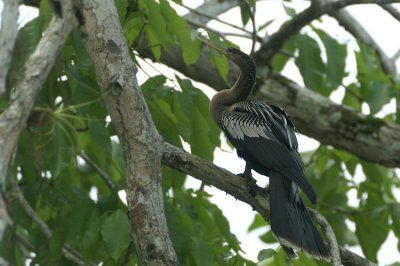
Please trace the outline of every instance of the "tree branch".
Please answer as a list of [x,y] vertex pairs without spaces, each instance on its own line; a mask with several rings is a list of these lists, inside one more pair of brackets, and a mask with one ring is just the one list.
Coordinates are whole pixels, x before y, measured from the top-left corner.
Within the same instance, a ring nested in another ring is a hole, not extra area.
[[17,24],[19,12],[18,13],[19,1],[13,0],[6,0],[2,2],[4,3],[2,15],[0,37],[0,45],[2,48],[0,51],[0,99],[6,91],[6,79],[9,68],[9,65],[11,61],[13,47],[16,39],[18,26]]
[[331,227],[325,217],[324,217],[316,211],[310,208],[308,208],[308,210],[313,219],[320,225],[323,230],[323,232],[327,239],[330,248],[331,262],[333,266],[341,266],[340,250],[337,242],[336,237]]
[[397,72],[395,63],[392,59],[387,56],[385,52],[365,29],[357,20],[353,18],[349,12],[343,9],[329,14],[334,17],[338,22],[342,26],[357,39],[360,40],[375,50],[380,59],[383,70],[387,73],[394,76]]
[[381,7],[385,10],[394,18],[400,22],[400,11],[392,5],[386,4],[382,4]]
[[[8,179],[11,186],[20,205],[39,228],[42,233],[49,239],[53,236],[52,232],[48,225],[38,216],[34,210],[27,201],[15,180],[10,174]],[[79,265],[90,265],[94,266],[95,264],[85,262],[80,254],[65,243],[62,250],[64,257],[73,262]]]
[[[209,0],[211,1],[206,1],[201,5],[186,15],[185,14],[185,18],[189,20],[197,23],[203,25],[207,24],[210,20],[215,18],[219,15],[227,11],[233,7],[238,5],[240,0],[223,0],[225,1],[217,0]],[[207,13],[207,16],[202,15]]]
[[325,14],[329,14],[349,5],[374,3],[377,4],[386,4],[396,2],[400,2],[397,0],[338,0],[334,1],[330,1],[314,5],[313,4],[302,12],[297,15],[291,20],[284,24],[277,32],[270,36],[270,37],[266,43],[262,45],[255,55],[255,59],[256,63],[263,64],[269,64],[272,58],[283,46],[287,39],[288,39],[299,31],[305,26],[314,20]]
[[107,109],[124,150],[126,161],[126,188],[129,216],[132,229],[132,234],[138,255],[143,265],[177,265],[178,261],[169,236],[164,211],[163,195],[161,184],[161,170],[162,142],[153,122],[149,111],[141,92],[135,76],[137,69],[133,62],[121,27],[116,8],[113,1],[105,0],[83,0],[83,15],[85,23],[83,28],[86,38],[86,47],[93,61],[99,86],[103,92],[110,91],[104,98]]
[[95,170],[102,179],[107,186],[110,190],[114,190],[115,188],[115,187],[112,181],[108,175],[104,171],[101,167],[97,165],[94,161],[90,159],[91,158],[84,153],[82,152],[80,153],[79,154],[79,158],[80,157],[90,166]]
[[[194,177],[227,193],[239,200],[248,204],[256,211],[267,221],[269,221],[269,194],[267,190],[263,189],[241,177],[235,175],[226,170],[219,167],[210,162],[204,160],[196,156],[186,152],[168,143],[164,143],[163,148],[163,152],[162,163],[181,172]],[[373,263],[344,248],[340,247],[340,259],[344,265],[373,265]],[[322,228],[326,236],[329,240],[329,246],[335,250],[339,250],[332,243],[336,242],[333,232],[324,217],[314,210],[308,208],[316,221]],[[335,254],[337,264],[337,256]]]
[[[8,166],[17,143],[21,131],[25,128],[27,119],[30,113],[34,103],[36,94],[41,88],[66,39],[70,32],[77,24],[73,11],[72,1],[62,0],[63,8],[63,16],[53,16],[38,45],[27,61],[23,78],[17,85],[10,98],[10,104],[3,112],[0,117],[0,187],[3,187],[5,177],[8,172]],[[0,239],[2,238],[5,226],[2,223],[8,219],[1,220],[0,233]],[[0,212],[3,214],[4,203],[0,197]]]

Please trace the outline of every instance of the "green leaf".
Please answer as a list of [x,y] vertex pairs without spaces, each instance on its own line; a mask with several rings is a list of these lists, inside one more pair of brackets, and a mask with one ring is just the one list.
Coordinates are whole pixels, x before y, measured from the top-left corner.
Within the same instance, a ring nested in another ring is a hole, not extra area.
[[242,22],[244,26],[247,24],[251,16],[250,3],[245,3],[244,1],[240,1],[239,4],[241,15]]
[[[74,59],[74,65],[78,67],[80,71],[84,72],[82,73],[78,73],[81,75],[90,73],[90,71],[93,71],[93,67],[92,60],[87,52],[85,45],[82,38],[83,33],[79,30],[74,30],[71,35],[72,45],[74,53],[73,61]],[[90,88],[94,89],[91,85]],[[65,59],[68,60],[70,59]]]
[[73,147],[74,143],[72,143],[72,138],[70,134],[62,123],[56,121],[55,126],[54,133],[52,141],[50,145],[48,145],[48,154],[46,154],[50,157],[46,160],[49,160],[52,171],[53,177],[59,176],[68,166],[73,158]]
[[385,104],[389,102],[392,96],[391,93],[391,85],[382,81],[373,81],[370,87],[371,91],[367,99],[367,101],[370,107],[371,114],[374,114],[381,110],[381,109]]
[[367,258],[373,261],[373,262],[377,262],[377,253],[379,249],[385,240],[389,232],[388,217],[388,213],[387,209],[380,207],[367,212],[362,212],[356,215],[354,220],[356,224],[356,234],[359,240],[362,249]]
[[389,207],[392,223],[391,227],[393,232],[396,236],[398,238],[400,238],[400,204],[398,203],[393,203],[389,205]]
[[38,43],[42,36],[42,30],[45,25],[44,19],[39,16],[26,24],[25,26],[20,29],[16,39],[11,63],[9,73],[8,75],[14,85],[21,78],[24,72],[24,66],[26,61],[30,55],[35,49]]
[[161,45],[163,45],[166,39],[167,33],[167,25],[161,13],[160,6],[155,0],[140,0],[139,3],[142,8],[146,10],[148,20],[145,26],[145,30],[153,53],[156,59],[159,60],[161,55]]
[[262,30],[266,28],[275,21],[275,19],[271,19],[267,21],[258,27],[257,32]]
[[360,87],[353,83],[346,87],[345,95],[342,101],[342,103],[346,105],[351,107],[357,111],[361,111],[361,103],[362,103],[358,97],[356,96],[360,96],[361,98],[361,92]]
[[282,2],[283,7],[285,12],[288,16],[292,17],[296,16],[296,10],[293,8],[289,6],[284,2]]
[[277,53],[273,58],[272,61],[272,65],[275,71],[282,71],[284,67],[290,58],[290,55],[295,53],[294,52],[296,47],[296,36],[291,37],[290,39],[286,41],[282,49],[284,52],[285,50],[285,54],[281,53]]
[[192,39],[191,34],[191,30],[189,26],[185,20],[176,13],[176,12],[169,4],[166,0],[160,0],[161,12],[164,16],[168,26],[168,29],[175,34],[177,40],[181,47],[183,54],[183,58],[186,65],[190,65],[196,62],[200,55],[201,42],[197,39]]
[[126,214],[120,210],[116,210],[103,222],[101,230],[101,234],[103,239],[112,258],[116,261],[123,253],[129,245],[131,238],[131,232],[128,218]]
[[144,22],[142,17],[137,17],[135,16],[128,19],[124,26],[125,38],[127,39],[128,45],[130,48],[132,46],[134,42],[141,32],[144,26]]
[[62,250],[64,246],[65,237],[64,233],[63,228],[59,227],[57,230],[53,231],[53,233],[49,241],[49,252],[50,250],[49,259],[50,261],[55,264],[59,264],[62,253]]
[[275,252],[273,249],[264,249],[262,250],[258,253],[257,258],[258,261],[262,261],[269,258],[273,256]]
[[220,145],[219,134],[221,133],[212,120],[209,111],[209,99],[203,92],[193,86],[190,80],[178,79],[179,84],[188,103],[190,103],[189,109],[185,109],[185,112],[188,112],[187,115],[191,120],[192,133],[189,140],[187,140],[191,146],[191,152],[205,159],[212,161],[215,147]]
[[221,210],[215,206],[211,205],[212,207],[211,211],[214,218],[215,222],[218,227],[219,230],[222,235],[226,240],[231,248],[232,248],[236,251],[242,250],[241,249],[239,243],[239,242],[236,237],[236,236],[231,233],[230,230],[229,222],[223,214]]
[[102,243],[100,243],[101,237],[101,227],[103,220],[103,219],[98,217],[95,219],[93,219],[90,225],[87,230],[83,235],[82,240],[82,249],[81,247],[83,257],[88,260],[94,260],[95,255],[99,245]]
[[195,229],[191,219],[189,215],[180,208],[173,206],[167,202],[166,207],[166,213],[169,233],[170,233],[171,240],[174,246],[174,248],[181,263],[185,261],[185,259],[189,252],[190,241],[191,237],[195,234]]
[[92,121],[88,124],[89,132],[91,139],[91,141],[86,148],[88,155],[98,163],[100,167],[104,167],[109,166],[111,159],[111,140],[108,132],[105,126],[105,122]]
[[296,64],[303,78],[306,87],[319,93],[325,96],[328,96],[332,90],[325,86],[326,71],[326,67],[321,58],[321,51],[317,42],[312,38],[306,35],[299,35],[297,39],[297,45],[299,50],[299,54],[295,61]]
[[127,13],[128,1],[126,0],[114,0],[115,5],[117,9],[117,10],[121,25],[123,25],[125,20],[126,14]]
[[271,230],[268,231],[268,232],[260,236],[260,240],[264,242],[269,244],[272,243],[276,243],[277,241],[273,235]]
[[326,49],[327,59],[327,79],[326,79],[328,87],[332,87],[335,89],[341,84],[343,79],[345,75],[345,64],[347,54],[347,50],[345,45],[341,44],[335,39],[328,35],[325,31],[314,29],[314,30],[318,35],[322,41]]
[[[291,260],[294,266],[315,266],[323,264],[321,262],[317,264],[315,260],[314,260],[310,257],[306,255],[301,252],[298,252],[297,256],[298,254],[299,259],[295,260]],[[328,263],[325,264],[329,265]]]
[[279,248],[277,252],[275,252],[274,257],[274,264],[272,265],[279,266],[287,266],[288,264],[287,259],[288,261],[287,256],[283,249],[284,248]]
[[208,244],[208,243],[201,239],[197,238],[192,238],[191,245],[191,252],[193,256],[193,258],[197,265],[201,266],[202,265],[213,265],[214,255],[213,257],[213,252],[211,248]]
[[86,198],[87,199],[82,199],[75,203],[76,204],[71,204],[67,215],[65,221],[64,226],[66,241],[74,247],[80,246],[82,239],[82,237],[85,232],[86,227],[89,225],[90,219],[92,213],[97,211],[95,206],[93,202]]
[[248,231],[249,232],[250,232],[256,229],[267,226],[267,224],[266,222],[260,214],[256,213],[254,217],[254,219],[251,225],[249,226]]

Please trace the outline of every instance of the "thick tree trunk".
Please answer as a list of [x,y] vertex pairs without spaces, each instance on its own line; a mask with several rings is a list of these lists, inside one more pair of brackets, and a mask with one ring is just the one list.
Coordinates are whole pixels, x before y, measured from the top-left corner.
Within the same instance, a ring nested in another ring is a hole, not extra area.
[[163,196],[161,184],[161,138],[154,125],[135,76],[137,69],[131,59],[129,50],[121,28],[116,8],[113,1],[105,0],[82,0],[84,22],[83,29],[87,38],[86,43],[87,50],[91,56],[95,66],[98,82],[105,96],[104,100],[120,141],[123,146],[127,164],[126,170],[127,198],[130,221],[133,229],[133,237],[137,251],[143,265],[177,265],[177,258],[169,237],[164,211]]

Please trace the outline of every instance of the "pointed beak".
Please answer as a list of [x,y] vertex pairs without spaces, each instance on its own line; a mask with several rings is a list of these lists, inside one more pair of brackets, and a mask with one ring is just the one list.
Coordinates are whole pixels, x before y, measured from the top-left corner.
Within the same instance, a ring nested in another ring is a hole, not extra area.
[[228,53],[227,53],[226,49],[214,43],[209,40],[202,37],[199,37],[199,38],[202,42],[210,47],[211,47],[225,55],[229,57]]

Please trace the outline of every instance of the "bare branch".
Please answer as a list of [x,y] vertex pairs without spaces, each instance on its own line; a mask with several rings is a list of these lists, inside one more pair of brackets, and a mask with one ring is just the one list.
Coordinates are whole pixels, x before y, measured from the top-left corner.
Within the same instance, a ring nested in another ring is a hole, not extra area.
[[35,7],[39,7],[40,3],[40,0],[24,0],[22,1],[24,5]]
[[387,5],[382,4],[381,7],[389,13],[394,18],[400,22],[400,11],[392,5],[386,4]]
[[[52,232],[48,225],[38,216],[34,210],[27,201],[14,178],[10,174],[8,179],[11,186],[19,203],[25,211],[29,217],[33,218],[32,219],[39,228],[42,233],[49,239],[52,237]],[[66,244],[65,244],[62,250],[64,257],[75,263],[79,265],[90,265],[94,266],[96,264],[87,263],[84,261],[81,255]]]
[[377,266],[376,264],[352,252],[342,247],[339,247],[341,259],[343,265],[362,266]]
[[302,12],[297,15],[291,20],[284,24],[277,32],[270,36],[267,42],[261,46],[259,50],[256,53],[255,59],[257,63],[264,64],[269,64],[272,58],[282,47],[286,41],[288,39],[299,31],[305,26],[311,22],[315,19],[325,14],[329,14],[349,5],[374,3],[379,4],[386,4],[390,3],[399,2],[398,0],[337,0],[332,2],[331,1],[318,4],[317,6],[313,5],[306,9]]
[[[196,23],[198,25],[204,25],[208,23],[209,21],[214,20],[233,28],[240,30],[250,35],[254,34],[244,28],[220,19],[216,16],[212,16],[208,14],[200,12],[198,9],[194,9],[187,6],[183,4],[180,5],[190,11],[190,13],[186,15],[185,14],[185,18],[190,22]],[[210,4],[209,2],[205,2],[203,6],[200,6],[199,9],[204,9],[204,5],[205,5],[209,6]],[[217,9],[217,11],[224,11],[224,9]],[[214,13],[219,14],[214,10]],[[212,8],[215,9],[215,6]]]
[[331,227],[325,217],[324,217],[316,211],[310,208],[307,209],[310,213],[312,217],[322,228],[323,232],[327,239],[327,241],[329,245],[331,258],[331,262],[333,266],[342,266],[341,261],[339,247],[334,233]]
[[10,62],[11,62],[12,52],[16,38],[17,34],[17,24],[19,12],[18,13],[19,1],[13,0],[4,0],[3,11],[1,17],[0,46],[1,46],[0,55],[0,99],[6,90],[6,80]]
[[[233,7],[238,5],[240,0],[227,0],[223,1],[217,0],[209,0],[211,1],[206,1],[201,5],[195,9],[190,12],[189,14],[185,15],[185,18],[193,22],[203,25],[207,24],[210,20],[218,18],[217,17],[217,16],[227,11]],[[207,16],[202,15],[207,13]]]
[[[163,148],[163,164],[168,166],[181,172],[194,177],[227,193],[239,200],[248,204],[256,211],[267,221],[269,221],[269,194],[267,190],[263,189],[241,177],[234,175],[228,171],[198,157],[184,151],[168,143],[164,143]],[[340,247],[340,259],[337,258],[338,248],[333,232],[331,228],[324,217],[314,210],[308,208],[316,221],[322,228],[329,241],[329,246],[334,249],[335,263],[342,261],[343,265],[373,265],[373,263],[363,258],[344,248]]]
[[352,17],[348,11],[342,9],[332,13],[330,15],[334,17],[339,23],[341,25],[357,39],[360,40],[372,48],[376,51],[379,57],[384,71],[389,74],[394,75],[397,73],[396,66],[393,59],[389,58],[383,50],[372,37],[358,21]]
[[84,161],[94,169],[103,180],[104,182],[110,190],[114,190],[115,188],[115,187],[109,176],[103,170],[100,166],[99,166],[84,153],[82,151],[79,155]]
[[103,92],[110,91],[104,98],[107,109],[124,150],[126,161],[126,188],[129,216],[132,229],[132,234],[136,249],[143,265],[177,265],[178,261],[169,236],[164,210],[163,196],[161,184],[161,169],[162,143],[161,138],[156,129],[136,79],[137,68],[132,61],[130,52],[123,34],[114,1],[104,0],[83,0],[82,12],[85,22],[83,28],[86,38],[86,47],[93,61],[99,86]]
[[[73,11],[72,1],[63,0],[64,12],[62,17],[54,16],[50,22],[35,50],[27,61],[24,75],[21,81],[17,85],[11,96],[10,104],[3,112],[0,116],[0,130],[1,134],[0,139],[0,187],[4,186],[4,179],[8,172],[8,166],[17,143],[21,131],[25,128],[26,122],[34,103],[36,94],[41,88],[53,64],[56,59],[63,44],[69,33],[77,24]],[[0,240],[3,235],[3,230],[0,230]]]

